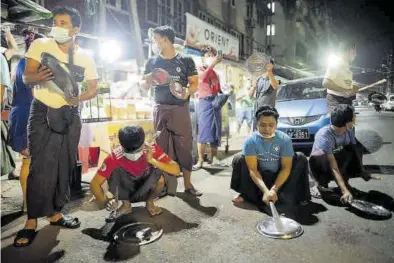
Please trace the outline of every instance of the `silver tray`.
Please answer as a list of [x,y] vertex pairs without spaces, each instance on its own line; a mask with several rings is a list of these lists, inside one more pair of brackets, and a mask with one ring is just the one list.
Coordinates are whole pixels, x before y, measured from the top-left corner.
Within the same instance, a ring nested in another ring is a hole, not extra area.
[[367,214],[383,218],[387,218],[391,217],[391,212],[385,208],[383,207],[367,201],[354,199],[351,203],[348,204],[352,207],[352,208]]
[[155,224],[142,222],[134,223],[127,224],[123,226],[116,231],[113,236],[114,241],[118,243],[125,243],[137,245],[142,246],[153,242],[159,239],[163,234],[163,229],[159,226]]
[[273,217],[268,218],[261,221],[256,225],[256,227],[259,233],[265,236],[270,238],[281,239],[291,239],[299,236],[303,234],[304,230],[302,226],[294,220],[281,216],[280,215],[280,219],[282,223],[283,227],[282,231],[278,231]]

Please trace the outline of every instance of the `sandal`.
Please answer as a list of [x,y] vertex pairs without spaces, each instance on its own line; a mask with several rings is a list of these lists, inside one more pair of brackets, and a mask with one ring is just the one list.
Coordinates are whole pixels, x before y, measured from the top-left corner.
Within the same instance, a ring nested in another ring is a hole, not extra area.
[[[30,245],[33,241],[37,233],[38,232],[34,229],[23,229],[19,231],[18,231],[17,235],[14,240],[13,246],[16,247],[26,247]],[[18,243],[16,242],[22,239],[28,239],[28,242],[26,243]]]
[[193,188],[188,188],[190,189],[186,189],[184,192],[190,195],[197,197],[202,196],[202,193],[197,190]]
[[314,186],[310,188],[310,192],[312,197],[318,199],[322,199],[322,196],[317,186]]
[[74,218],[70,216],[63,216],[62,218],[55,222],[50,222],[50,225],[54,226],[58,226],[67,228],[71,229],[75,229],[80,227],[81,223],[78,218]]

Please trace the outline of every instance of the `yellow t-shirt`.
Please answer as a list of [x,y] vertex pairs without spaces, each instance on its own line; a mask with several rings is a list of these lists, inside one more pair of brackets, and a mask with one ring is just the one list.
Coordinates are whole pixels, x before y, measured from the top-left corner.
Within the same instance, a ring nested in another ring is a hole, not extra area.
[[[68,63],[69,55],[63,52],[58,46],[55,40],[50,38],[41,38],[43,39],[38,39],[33,42],[25,56],[30,59],[33,59],[40,63],[41,63],[41,55],[45,52],[50,54],[55,57],[59,61],[64,63]],[[53,88],[54,86],[52,81],[48,81],[35,86],[34,93],[34,97],[38,100],[50,107],[55,108],[59,108],[63,106],[68,104],[63,95],[62,92]],[[94,61],[92,57],[87,54],[81,47],[77,47],[74,52],[73,65],[80,68],[83,72],[83,76],[85,80],[93,80],[98,79],[97,69]]]

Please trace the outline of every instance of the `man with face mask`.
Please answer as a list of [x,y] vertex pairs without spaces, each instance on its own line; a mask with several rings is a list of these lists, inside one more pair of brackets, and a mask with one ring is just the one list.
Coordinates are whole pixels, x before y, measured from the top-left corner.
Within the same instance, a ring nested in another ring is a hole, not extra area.
[[[180,173],[180,169],[178,164],[171,160],[156,143],[150,145],[145,142],[145,134],[143,128],[139,126],[130,125],[120,129],[118,135],[120,144],[105,160],[90,184],[91,190],[99,206],[107,205],[107,209],[117,209],[117,216],[131,212],[131,203],[145,201],[147,211],[152,217],[161,214],[162,210],[158,207],[154,205],[154,199],[162,192],[164,185],[163,171],[177,177]],[[118,199],[123,202],[119,208],[114,199],[115,192],[118,192]],[[109,186],[109,191],[105,191],[105,183],[107,182]]]
[[356,141],[354,128],[355,116],[354,111],[351,106],[344,104],[340,104],[331,112],[331,124],[322,128],[317,132],[309,161],[310,166],[313,178],[317,181],[319,190],[322,195],[328,191],[328,184],[331,180],[335,180],[339,187],[341,194],[340,200],[345,203],[352,201],[353,196],[359,192],[349,185],[349,179],[355,177],[361,177],[367,181],[371,179],[371,175],[363,169],[362,161],[363,147]]
[[[184,180],[185,192],[194,196],[200,196],[203,194],[196,190],[191,182],[191,173],[193,164],[192,155],[192,129],[189,105],[190,96],[196,92],[198,88],[198,75],[195,64],[192,58],[187,56],[182,55],[176,52],[174,47],[175,33],[171,27],[164,26],[153,29],[154,41],[160,51],[158,55],[149,59],[145,67],[145,72],[140,85],[148,89],[153,87],[155,104],[153,113],[155,129],[162,132],[157,141],[159,146],[172,158],[180,164],[182,171]],[[166,190],[168,194],[173,195],[176,193],[177,181],[166,175]],[[157,80],[157,76],[155,73],[158,69],[162,69],[168,72],[170,80],[163,83]],[[175,93],[173,87],[178,87],[179,93]]]
[[[51,33],[52,39],[37,39],[31,45],[26,55],[26,65],[23,77],[25,85],[34,85],[34,96],[30,112],[28,128],[28,145],[31,161],[27,184],[27,213],[28,219],[24,229],[18,232],[14,242],[14,246],[21,247],[30,245],[36,234],[37,218],[47,217],[51,225],[59,226],[67,228],[78,228],[80,224],[79,220],[70,216],[65,216],[60,212],[69,199],[69,178],[75,172],[78,146],[81,129],[81,122],[78,109],[79,102],[91,99],[96,96],[97,91],[98,77],[94,60],[82,49],[74,44],[76,36],[79,32],[81,27],[81,18],[79,13],[76,9],[65,7],[53,9],[53,27]],[[81,82],[85,79],[87,83],[87,91],[78,96],[78,93],[66,98],[64,91],[69,90],[70,82],[75,89],[75,82]],[[43,53],[47,53],[51,56],[52,68],[42,65],[44,56],[48,59],[48,55]]]
[[356,45],[345,41],[340,43],[339,48],[340,57],[338,63],[333,63],[328,65],[323,81],[323,85],[327,90],[327,95],[326,99],[329,112],[331,112],[337,105],[342,104],[352,105],[352,101],[355,99],[356,93],[361,88],[353,84],[353,74],[350,69],[350,65],[354,60],[356,56]]
[[294,153],[291,138],[286,134],[277,130],[277,122],[279,115],[276,109],[268,106],[263,106],[256,111],[255,118],[257,122],[257,131],[252,134],[245,142],[243,146],[242,154],[236,155],[233,160],[233,169],[231,181],[231,188],[240,194],[232,201],[237,204],[248,201],[254,204],[260,209],[264,209],[264,204],[278,201],[282,204],[291,205],[296,205],[310,201],[309,183],[308,174],[308,162],[306,157],[301,153]]

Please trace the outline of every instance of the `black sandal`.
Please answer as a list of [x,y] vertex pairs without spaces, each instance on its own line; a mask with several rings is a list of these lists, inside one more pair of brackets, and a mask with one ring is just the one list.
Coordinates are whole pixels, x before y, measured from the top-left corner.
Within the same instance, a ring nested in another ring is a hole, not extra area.
[[[13,246],[16,247],[26,247],[30,245],[33,241],[37,233],[37,231],[33,229],[23,229],[19,231],[18,231],[17,235],[14,240]],[[22,239],[28,239],[28,242],[26,243],[18,243],[16,242]]]
[[58,226],[67,228],[71,229],[75,229],[80,227],[81,223],[78,218],[74,218],[70,216],[63,216],[62,218],[55,222],[50,222],[50,225],[54,226]]

